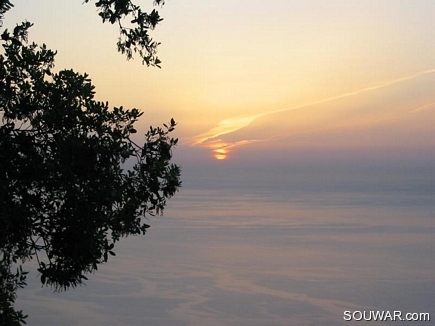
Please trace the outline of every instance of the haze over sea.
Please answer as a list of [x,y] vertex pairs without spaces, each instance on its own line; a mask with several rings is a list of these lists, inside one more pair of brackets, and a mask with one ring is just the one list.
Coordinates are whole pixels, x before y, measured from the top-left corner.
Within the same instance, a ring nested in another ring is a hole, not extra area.
[[[344,311],[390,310],[414,313],[429,313],[435,319],[435,235],[435,169],[430,163],[358,165],[312,163],[286,166],[282,164],[236,166],[228,162],[217,162],[206,167],[185,165],[183,172],[184,187],[169,203],[163,217],[153,217],[150,221],[151,227],[145,236],[122,240],[115,249],[117,254],[94,275],[90,276],[87,285],[64,293],[53,293],[47,288],[41,288],[35,272],[29,276],[29,286],[18,293],[18,307],[29,314],[28,325],[63,325],[234,326],[345,325]],[[415,324],[403,321],[400,325]]]

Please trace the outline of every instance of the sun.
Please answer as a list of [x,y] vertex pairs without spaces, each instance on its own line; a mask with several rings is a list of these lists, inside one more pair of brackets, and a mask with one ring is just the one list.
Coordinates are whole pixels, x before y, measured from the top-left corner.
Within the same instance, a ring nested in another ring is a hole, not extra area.
[[221,148],[217,149],[214,150],[214,155],[215,159],[220,160],[225,160],[227,157],[227,151],[225,149]]

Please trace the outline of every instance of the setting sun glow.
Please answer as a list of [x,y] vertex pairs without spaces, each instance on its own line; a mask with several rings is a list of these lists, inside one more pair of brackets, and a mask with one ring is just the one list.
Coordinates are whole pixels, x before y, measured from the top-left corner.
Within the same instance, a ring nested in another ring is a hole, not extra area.
[[[18,2],[5,21],[5,27],[14,28],[14,22],[28,20],[34,23],[30,36],[32,41],[43,42],[57,50],[56,62],[58,68],[71,67],[88,73],[97,87],[98,98],[117,106],[136,107],[146,113],[138,123],[138,136],[151,125],[158,126],[172,118],[178,123],[176,131],[180,146],[174,153],[189,162],[206,164],[213,160],[255,162],[261,159],[292,160],[304,152],[322,155],[338,151],[346,157],[351,152],[390,155],[393,150],[414,159],[419,152],[429,157],[434,151],[435,92],[434,39],[435,21],[433,17],[435,2],[430,0],[382,1],[335,0],[321,1],[298,1],[280,0],[268,7],[263,1],[240,2],[236,7],[230,0],[215,2],[173,2],[160,9],[164,20],[153,35],[162,45],[157,53],[162,60],[162,69],[147,69],[127,61],[112,48],[118,32],[112,32],[95,17],[95,8],[71,1],[61,2],[43,0],[44,10],[32,2]],[[56,25],[55,32],[46,33]],[[48,16],[49,12],[60,13]]]
[[225,149],[221,148],[217,149],[215,149],[214,152],[214,157],[218,160],[225,160],[227,157],[227,151]]

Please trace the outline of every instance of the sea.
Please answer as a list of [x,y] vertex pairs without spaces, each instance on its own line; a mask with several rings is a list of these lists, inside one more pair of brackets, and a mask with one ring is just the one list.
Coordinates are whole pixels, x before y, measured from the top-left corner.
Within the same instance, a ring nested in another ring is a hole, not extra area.
[[169,202],[163,216],[149,217],[150,228],[146,235],[122,239],[115,247],[116,254],[94,274],[90,275],[86,285],[65,292],[55,293],[49,288],[41,287],[36,267],[31,263],[24,266],[30,271],[27,288],[19,291],[16,306],[28,314],[27,325],[66,326],[108,325],[165,326],[281,326],[366,324],[389,325],[401,320],[400,325],[430,325],[435,321],[435,166],[414,164],[395,166],[358,165],[326,166],[319,164],[295,166],[239,166],[221,162],[208,166],[184,166],[182,171],[183,187]]

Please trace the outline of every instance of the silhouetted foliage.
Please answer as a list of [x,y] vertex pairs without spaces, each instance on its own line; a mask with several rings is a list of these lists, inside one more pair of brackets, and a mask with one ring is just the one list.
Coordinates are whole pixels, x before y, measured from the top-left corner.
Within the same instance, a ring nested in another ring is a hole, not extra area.
[[[145,221],[145,216],[162,213],[167,200],[181,187],[179,167],[170,163],[173,148],[178,142],[169,136],[176,124],[173,119],[161,128],[150,127],[141,146],[132,141],[131,135],[135,133],[134,124],[142,114],[138,109],[127,110],[122,107],[109,108],[109,104],[94,100],[94,87],[87,75],[68,70],[53,73],[55,53],[44,45],[28,44],[27,36],[31,23],[25,22],[16,26],[12,31],[4,30],[1,34],[2,49],[0,56],[0,325],[19,325],[26,322],[23,313],[14,309],[16,290],[25,286],[25,275],[20,263],[36,258],[42,284],[52,286],[56,290],[62,290],[82,284],[87,274],[97,270],[99,264],[107,262],[109,255],[114,255],[113,246],[121,237],[144,234],[149,226]],[[131,49],[144,48],[138,52],[146,64],[158,65],[159,61],[155,56],[155,45],[142,29],[153,28],[161,19],[155,14],[146,15],[129,1],[96,1],[102,18],[113,23],[128,15],[134,15],[140,32],[122,33],[126,38],[120,41],[120,50],[131,57]],[[0,0],[0,21],[12,5],[8,0]],[[126,160],[133,161],[133,167],[127,170],[122,167]]]
[[[156,55],[159,43],[154,41],[149,35],[149,31],[154,29],[158,23],[163,20],[155,9],[148,13],[142,11],[140,7],[134,4],[129,0],[98,0],[95,4],[99,11],[99,15],[102,19],[103,23],[108,22],[112,24],[118,24],[120,33],[117,45],[119,51],[127,56],[127,59],[131,59],[136,52],[142,59],[142,63],[159,67],[161,62]],[[164,0],[155,0],[154,5],[164,5]],[[130,18],[129,27],[124,24],[125,20]],[[85,0],[86,3],[92,0]]]
[[23,323],[25,324],[25,320],[26,316],[20,311],[16,311],[13,306],[15,301],[16,295],[16,290],[19,288],[23,288],[26,284],[25,280],[27,272],[23,271],[21,266],[17,269],[16,274],[12,272],[10,264],[4,261],[0,261],[0,325],[7,325],[11,326],[20,325]]

